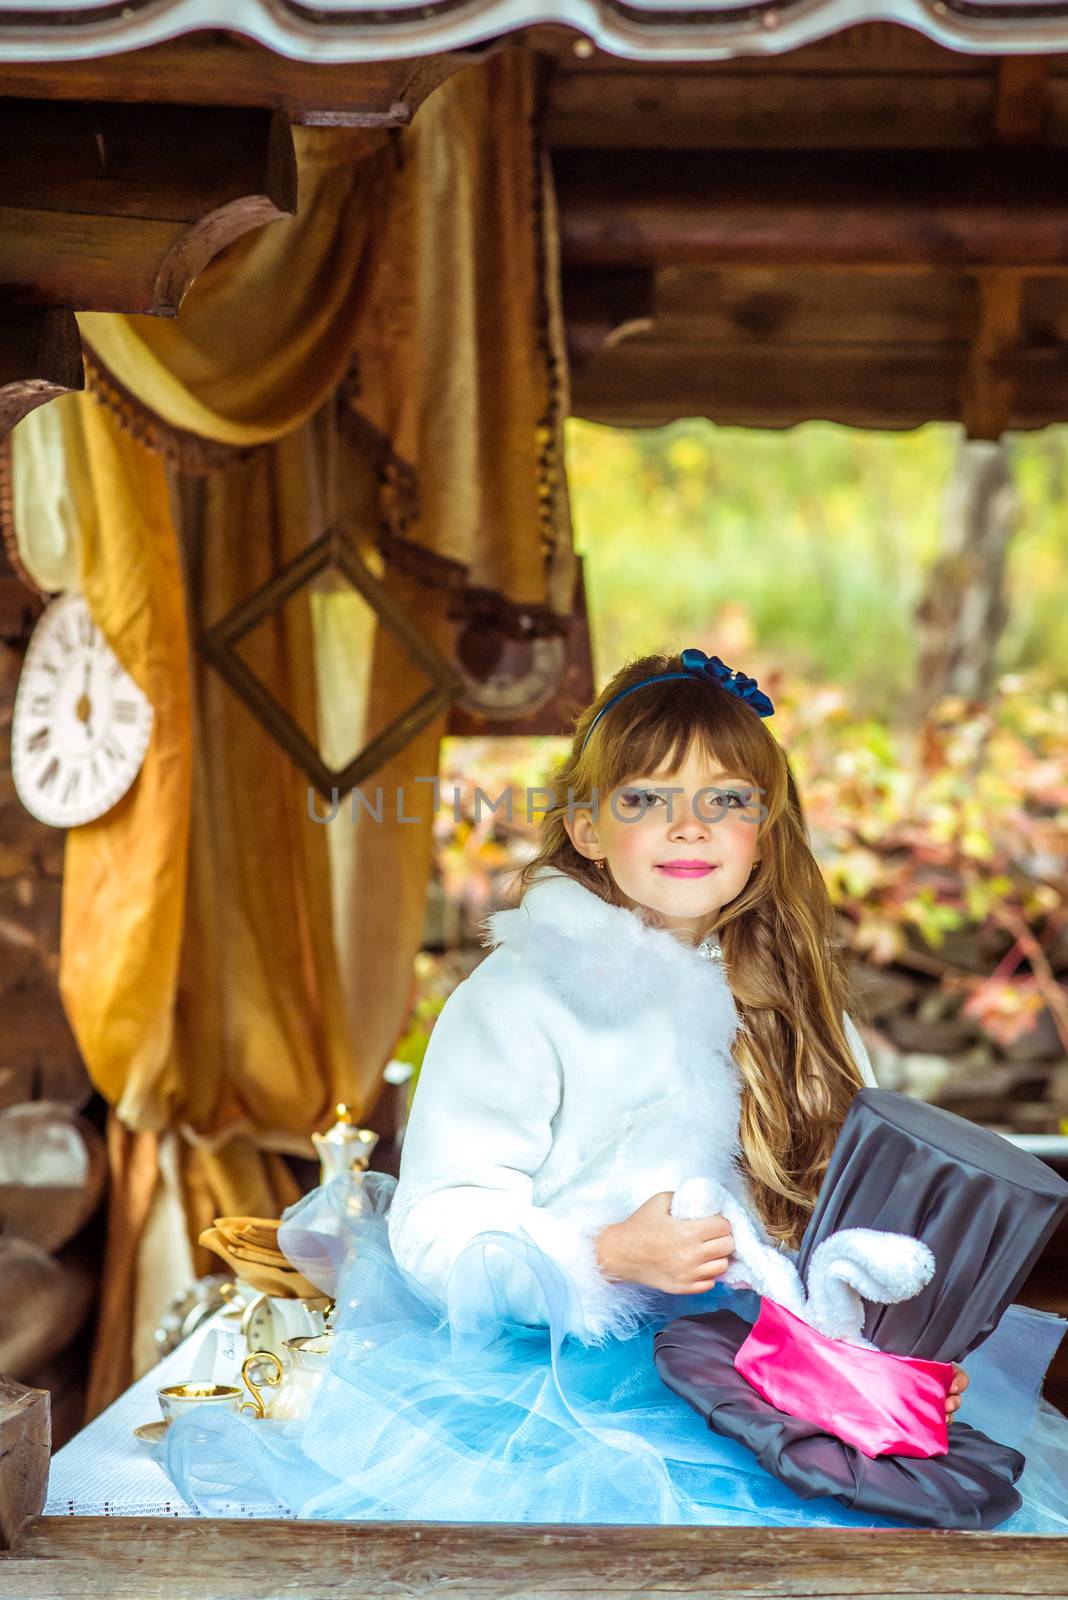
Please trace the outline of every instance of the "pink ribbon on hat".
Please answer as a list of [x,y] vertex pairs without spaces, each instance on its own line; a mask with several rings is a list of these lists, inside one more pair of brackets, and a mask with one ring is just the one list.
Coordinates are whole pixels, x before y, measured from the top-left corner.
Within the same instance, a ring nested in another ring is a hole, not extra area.
[[902,1356],[824,1336],[772,1299],[763,1299],[757,1321],[734,1357],[735,1368],[769,1404],[849,1443],[869,1457],[892,1454],[914,1457],[944,1456],[949,1449],[945,1401],[954,1377],[953,1363]]

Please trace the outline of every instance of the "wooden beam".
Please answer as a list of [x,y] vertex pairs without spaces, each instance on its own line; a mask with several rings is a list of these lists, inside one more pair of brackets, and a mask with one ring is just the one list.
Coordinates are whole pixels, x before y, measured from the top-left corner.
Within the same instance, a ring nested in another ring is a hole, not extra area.
[[280,110],[291,124],[363,127],[399,126],[409,123],[428,94],[467,61],[482,58],[486,50],[459,51],[404,60],[351,63],[303,62],[279,54],[247,38],[216,32],[197,33],[138,50],[86,60],[4,61],[1,75],[4,94],[37,99],[237,107],[265,107]]
[[[656,274],[656,318],[668,337],[711,345],[831,345],[840,340],[858,346],[965,346],[970,330],[967,302],[971,280],[967,274],[948,272],[919,274],[810,271],[779,268],[683,268],[664,269]],[[1068,279],[1049,279],[1055,298],[1068,316]]]
[[[961,414],[961,371],[967,348],[959,344],[885,349],[841,343],[780,346],[775,343],[716,345],[694,336],[674,340],[669,329],[658,325],[653,335],[632,338],[573,373],[571,414],[607,424],[657,426],[687,416],[706,416],[723,425],[763,428],[788,427],[813,417],[865,428],[914,428],[932,420],[959,421]],[[1023,429],[1044,427],[1068,416],[1068,369],[1060,349],[1022,349],[1015,359],[1016,387],[1008,427]]]
[[80,338],[73,313],[66,309],[41,309],[0,307],[0,438],[27,413],[59,395],[83,389],[84,379]]
[[660,1595],[728,1596],[754,1600],[779,1596],[834,1597],[885,1596],[1060,1596],[1064,1594],[1064,1540],[1049,1537],[956,1532],[675,1526],[511,1525],[496,1523],[348,1522],[59,1516],[38,1518],[16,1553],[0,1556],[0,1592],[28,1600],[75,1594],[88,1600],[197,1600],[324,1592],[324,1576],[344,1600],[377,1600],[384,1595],[428,1595],[441,1589],[454,1600],[487,1600],[496,1596],[583,1596],[583,1600]]
[[46,1391],[30,1388],[0,1376],[0,1552],[15,1550],[27,1526],[39,1515],[45,1503],[49,1469],[51,1437],[49,1396]]
[[613,70],[587,71],[574,57],[551,77],[547,97],[546,136],[552,146],[614,148],[696,150],[774,147],[787,151],[793,148],[979,148],[989,143],[991,64],[980,58],[966,58],[969,70],[961,73],[952,60],[945,71],[909,77],[857,67],[850,73],[829,74],[806,70],[794,56],[784,58],[795,70],[773,74],[765,57],[758,75],[741,58],[697,70],[653,65],[637,68],[616,62]]
[[691,153],[683,162],[669,152],[556,150],[553,161],[557,181],[563,261],[568,265],[622,268],[733,264],[926,272],[934,268],[1011,267],[1024,272],[1068,272],[1068,210],[1065,205],[1064,153],[1053,149],[985,150],[979,162],[971,152],[896,151],[757,150]]
[[174,315],[194,277],[220,250],[250,230],[295,212],[297,203],[296,165],[290,128],[278,112],[191,106],[146,107],[0,100],[0,275],[8,304]]
[[954,361],[939,347],[924,356],[917,352],[855,350],[840,346],[779,349],[772,345],[714,347],[694,339],[687,344],[674,342],[658,329],[656,338],[631,340],[572,375],[571,414],[591,421],[620,426],[659,426],[687,416],[704,416],[721,425],[767,428],[789,427],[814,418],[867,428],[912,428],[930,420],[959,419],[959,347]]

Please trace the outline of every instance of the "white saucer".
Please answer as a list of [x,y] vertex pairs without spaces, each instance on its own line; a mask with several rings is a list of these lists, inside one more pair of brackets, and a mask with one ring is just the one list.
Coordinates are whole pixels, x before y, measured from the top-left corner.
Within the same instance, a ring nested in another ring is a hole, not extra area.
[[134,1436],[144,1442],[153,1444],[161,1440],[170,1424],[168,1420],[160,1419],[155,1421],[138,1426],[133,1429]]

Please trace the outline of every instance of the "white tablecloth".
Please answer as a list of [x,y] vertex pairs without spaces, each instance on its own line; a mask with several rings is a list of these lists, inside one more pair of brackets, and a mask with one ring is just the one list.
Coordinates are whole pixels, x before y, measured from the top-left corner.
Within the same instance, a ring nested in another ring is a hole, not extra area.
[[[195,1378],[240,1385],[240,1366],[248,1350],[236,1316],[220,1311],[139,1380],[64,1446],[52,1459],[45,1515],[190,1516],[198,1514],[180,1496],[153,1457],[150,1446],[133,1437],[134,1427],[160,1419],[157,1388]],[[227,1511],[234,1516],[262,1514],[235,1502]]]

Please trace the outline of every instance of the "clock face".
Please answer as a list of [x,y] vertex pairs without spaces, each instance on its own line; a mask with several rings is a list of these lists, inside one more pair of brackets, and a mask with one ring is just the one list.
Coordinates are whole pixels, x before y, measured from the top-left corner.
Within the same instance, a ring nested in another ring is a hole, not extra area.
[[41,821],[60,828],[82,824],[103,815],[127,792],[140,770],[153,723],[153,707],[122,666],[93,621],[83,597],[72,592],[53,602],[38,621],[28,648],[15,701],[12,729],[12,770],[16,790],[24,806]]
[[468,628],[457,643],[457,665],[464,684],[464,692],[459,702],[461,707],[491,720],[533,715],[552,699],[558,688],[567,666],[567,644],[562,637],[540,637],[529,640],[512,640],[484,626]]

